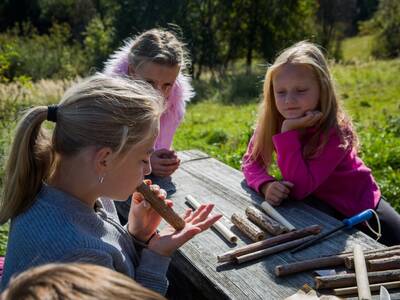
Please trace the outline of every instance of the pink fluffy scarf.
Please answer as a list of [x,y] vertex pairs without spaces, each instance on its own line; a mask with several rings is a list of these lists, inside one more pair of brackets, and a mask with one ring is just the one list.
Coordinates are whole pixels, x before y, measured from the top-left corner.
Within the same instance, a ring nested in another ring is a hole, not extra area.
[[[170,94],[166,102],[166,109],[162,115],[160,121],[160,132],[155,145],[157,150],[162,148],[169,149],[171,148],[173,138],[176,130],[182,121],[185,111],[185,103],[189,101],[195,95],[191,83],[191,78],[180,72],[173,86]],[[121,48],[114,52],[106,62],[103,72],[105,74],[113,76],[128,76],[128,56],[134,39],[128,39]]]

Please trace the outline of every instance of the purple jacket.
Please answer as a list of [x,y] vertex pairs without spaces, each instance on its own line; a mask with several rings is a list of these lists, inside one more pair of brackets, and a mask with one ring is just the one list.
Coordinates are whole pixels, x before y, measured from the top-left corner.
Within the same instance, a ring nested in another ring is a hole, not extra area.
[[[173,138],[176,130],[182,121],[185,111],[185,103],[189,101],[194,96],[194,92],[190,82],[191,80],[189,76],[179,73],[179,74],[171,90],[171,92],[166,102],[166,109],[162,115],[160,121],[160,132],[156,142],[155,148],[156,150],[164,148],[166,149],[170,149],[172,144]],[[109,75],[128,76],[128,56],[134,39],[128,39],[121,48],[113,53],[105,64],[105,67],[102,73]]]
[[[346,150],[340,147],[340,138],[333,129],[330,133],[327,144],[317,157],[305,160],[302,154],[302,147],[299,130],[293,130],[273,135],[273,142],[277,156],[277,163],[282,175],[283,179],[294,184],[290,194],[291,199],[301,200],[311,195],[327,203],[346,216],[352,216],[363,210],[376,207],[380,198],[380,191],[369,169],[358,156],[354,148]],[[262,185],[267,182],[277,180],[268,173],[262,162],[251,159],[250,152],[253,146],[254,134],[243,158],[242,169],[248,185],[259,193]]]

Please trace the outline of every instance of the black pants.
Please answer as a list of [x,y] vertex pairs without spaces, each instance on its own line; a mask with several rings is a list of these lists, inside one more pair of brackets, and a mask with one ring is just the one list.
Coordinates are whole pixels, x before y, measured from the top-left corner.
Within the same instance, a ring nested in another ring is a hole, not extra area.
[[[382,196],[375,210],[379,216],[381,227],[381,232],[382,236],[378,241],[383,244],[387,246],[391,246],[400,244],[400,216],[386,200]],[[332,207],[320,200],[313,198],[311,199],[307,199],[305,203],[337,219],[342,220],[347,217],[336,210]],[[371,232],[369,228],[363,224],[359,224],[357,228],[373,238],[376,239],[375,233]],[[378,230],[376,219],[374,217],[368,221],[371,227],[376,231]]]

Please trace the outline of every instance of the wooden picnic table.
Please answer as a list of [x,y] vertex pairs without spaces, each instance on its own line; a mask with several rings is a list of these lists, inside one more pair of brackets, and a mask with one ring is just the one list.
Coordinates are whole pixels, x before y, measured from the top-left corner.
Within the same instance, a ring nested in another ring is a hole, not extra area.
[[[170,178],[158,181],[167,191],[170,199],[174,201],[174,210],[182,214],[188,206],[185,202],[185,196],[189,194],[196,198],[201,202],[210,202],[215,203],[215,210],[223,214],[224,218],[222,222],[234,231],[240,237],[237,246],[229,244],[214,230],[209,230],[197,236],[183,246],[174,254],[169,273],[172,290],[170,294],[170,299],[283,299],[295,293],[306,283],[314,287],[313,272],[305,272],[280,278],[275,276],[274,269],[276,265],[338,253],[345,250],[351,251],[355,243],[360,244],[363,249],[379,248],[384,246],[361,232],[353,229],[347,232],[342,231],[319,243],[309,248],[294,254],[287,251],[238,265],[231,263],[217,263],[217,255],[252,242],[235,229],[229,220],[233,213],[244,213],[246,207],[253,203],[260,204],[263,198],[247,186],[242,173],[197,150],[190,150],[177,153],[181,160],[181,166]],[[323,225],[323,230],[328,230],[339,225],[339,221],[301,202],[287,201],[276,209],[296,227],[300,228],[315,224]]]

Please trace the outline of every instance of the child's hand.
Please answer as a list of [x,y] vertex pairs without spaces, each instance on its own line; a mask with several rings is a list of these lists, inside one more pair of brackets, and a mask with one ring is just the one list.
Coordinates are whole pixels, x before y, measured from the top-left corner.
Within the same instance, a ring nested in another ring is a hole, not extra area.
[[203,204],[193,213],[191,209],[188,209],[183,217],[186,223],[185,227],[181,231],[176,231],[172,226],[168,226],[152,238],[149,243],[148,248],[157,253],[164,256],[170,256],[177,249],[197,234],[207,229],[222,217],[221,213],[213,216],[209,216],[214,206],[213,204]]
[[283,121],[282,125],[281,132],[284,132],[295,129],[301,129],[311,127],[317,124],[318,122],[322,117],[322,113],[319,111],[309,111],[305,113],[305,115],[299,118],[291,119],[287,119]]
[[273,181],[265,184],[261,187],[261,190],[264,195],[266,201],[272,205],[277,206],[279,206],[283,200],[287,198],[290,192],[290,189],[294,186],[293,183],[286,181]]
[[[161,217],[151,206],[147,201],[145,201],[143,196],[141,193],[135,192],[132,196],[132,201],[128,218],[128,229],[130,233],[138,239],[142,241],[147,241],[154,233],[159,225],[161,221]],[[146,184],[150,185],[151,190],[158,195],[159,199],[165,201],[168,206],[172,207],[172,200],[166,200],[166,191],[162,189],[157,185],[151,185],[151,180],[145,180]]]
[[160,149],[153,152],[150,159],[152,170],[152,174],[157,175],[155,176],[165,177],[170,175],[178,168],[180,163],[180,159],[177,157],[176,152],[171,150],[165,149]]

